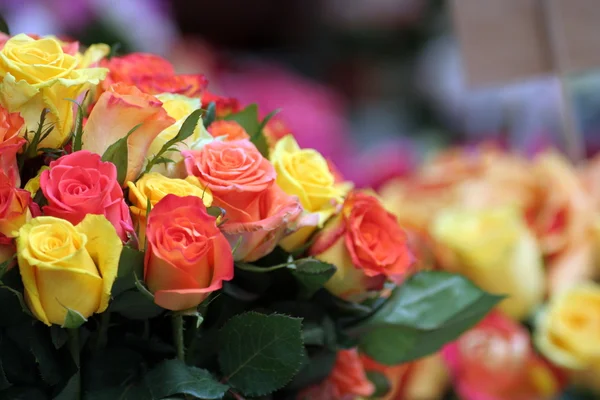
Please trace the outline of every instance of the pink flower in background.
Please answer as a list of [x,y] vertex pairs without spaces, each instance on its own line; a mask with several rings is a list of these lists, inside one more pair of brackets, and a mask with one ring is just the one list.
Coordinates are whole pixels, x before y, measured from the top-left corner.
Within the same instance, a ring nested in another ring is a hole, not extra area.
[[525,328],[498,311],[494,311],[472,329],[464,334],[456,341],[444,347],[442,353],[454,379],[455,387],[460,398],[466,400],[535,400],[553,399],[562,388],[565,382],[563,374],[535,352],[532,347],[529,334]]

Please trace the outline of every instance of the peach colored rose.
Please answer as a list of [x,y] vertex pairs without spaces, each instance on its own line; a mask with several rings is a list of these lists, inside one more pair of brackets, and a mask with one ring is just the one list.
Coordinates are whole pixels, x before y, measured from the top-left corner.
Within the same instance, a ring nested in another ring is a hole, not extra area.
[[10,113],[5,108],[0,106],[0,170],[12,181],[15,186],[20,186],[20,177],[16,158],[17,154],[26,142],[25,139],[19,136],[24,126],[24,119],[17,113]]
[[303,391],[297,396],[297,400],[352,400],[359,396],[364,397],[369,397],[374,393],[375,389],[374,385],[368,380],[359,355],[356,349],[338,351],[334,366],[328,378],[320,384],[309,388]]
[[170,62],[154,54],[140,53],[133,53],[119,57],[114,57],[109,60],[103,61],[102,65],[110,70],[106,79],[103,83],[103,87],[106,91],[113,83],[123,83],[137,87],[145,93],[152,94],[171,93],[184,95],[190,97],[197,97],[203,92],[208,84],[208,81],[204,75],[176,75],[173,67]]
[[139,124],[143,124],[131,134],[127,140],[128,144],[128,163],[125,181],[135,181],[142,170],[150,145],[161,132],[175,122],[174,118],[169,117],[162,104],[156,97],[142,92],[137,88],[123,84],[115,84],[102,94],[93,108],[85,126],[83,138],[83,149],[103,156],[107,148],[121,138],[125,137],[131,129]]
[[211,136],[216,138],[221,137],[225,137],[226,141],[249,139],[249,135],[242,126],[238,123],[234,121],[220,120],[213,122],[207,129]]
[[216,219],[208,214],[201,198],[193,196],[180,197],[169,194],[156,204],[149,215],[146,233],[148,242],[145,258],[144,277],[150,291],[154,293],[156,305],[173,311],[189,309],[198,305],[212,292],[221,288],[223,282],[233,278],[234,270],[231,247],[216,225]]
[[213,204],[226,210],[225,222],[221,227],[232,246],[241,241],[234,254],[235,260],[253,261],[271,252],[281,238],[286,235],[302,211],[298,199],[285,194],[276,184],[274,168],[260,153],[252,143],[246,140],[228,142],[214,141],[197,150],[183,152],[187,173],[196,177],[213,192]]
[[498,311],[494,311],[475,327],[463,335],[455,342],[446,346],[443,350],[443,354],[450,368],[458,393],[463,400],[509,400],[554,399],[565,383],[563,374],[534,352],[527,330]]
[[395,217],[386,211],[377,198],[365,192],[351,192],[344,203],[342,213],[329,221],[317,236],[308,253],[323,261],[331,263],[337,267],[337,271],[325,286],[332,293],[343,298],[357,299],[363,296],[368,289],[379,289],[387,278],[399,283],[408,274],[413,261],[413,257],[408,247],[408,239]]
[[0,171],[0,234],[7,236],[11,238],[17,236],[19,228],[32,218],[32,213],[30,209],[32,202],[31,196],[29,192],[15,187],[12,181]]
[[62,157],[50,163],[50,169],[42,172],[40,179],[40,187],[49,204],[43,207],[44,215],[65,219],[75,225],[79,224],[88,214],[104,215],[108,221],[112,224],[122,241],[127,241],[127,233],[133,231],[132,222],[128,207],[123,198],[123,192],[117,180],[117,171],[115,165],[109,162],[102,162],[99,155],[83,150]]

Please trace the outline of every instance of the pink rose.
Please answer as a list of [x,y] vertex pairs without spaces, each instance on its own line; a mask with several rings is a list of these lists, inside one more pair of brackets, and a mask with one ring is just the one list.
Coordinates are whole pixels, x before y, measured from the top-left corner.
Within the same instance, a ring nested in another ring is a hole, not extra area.
[[43,207],[44,214],[64,219],[75,225],[82,221],[87,214],[103,215],[112,223],[121,239],[127,241],[127,232],[132,231],[132,222],[128,207],[123,198],[123,192],[117,180],[117,171],[115,165],[109,162],[102,162],[100,155],[83,150],[62,157],[50,163],[50,169],[43,172],[40,179],[40,187],[49,204]]

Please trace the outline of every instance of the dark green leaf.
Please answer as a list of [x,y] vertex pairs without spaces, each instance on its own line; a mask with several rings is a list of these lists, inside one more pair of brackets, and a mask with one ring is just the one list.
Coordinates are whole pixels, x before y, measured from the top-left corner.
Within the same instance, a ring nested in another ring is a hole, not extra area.
[[311,258],[297,260],[295,263],[296,267],[292,272],[298,282],[302,296],[305,298],[309,298],[329,280],[336,270],[336,266]]
[[255,104],[251,104],[244,109],[237,113],[229,114],[222,119],[228,120],[232,120],[236,122],[242,126],[246,131],[251,138],[255,136],[259,132],[260,126],[258,112],[258,106]]
[[81,376],[79,371],[76,371],[71,377],[66,384],[58,394],[53,400],[79,400],[81,397]]
[[94,353],[93,357],[86,363],[84,368],[85,376],[86,388],[92,391],[97,391],[107,388],[124,386],[125,383],[135,381],[139,376],[142,370],[143,358],[140,354],[125,347],[116,347],[112,348],[108,348],[101,352]]
[[286,389],[295,390],[300,390],[312,385],[317,384],[321,382],[330,375],[336,360],[337,351],[326,349],[320,349],[311,353],[307,362],[300,371],[288,385],[286,385]]
[[[84,113],[81,104],[76,101],[77,100],[67,98],[67,100],[73,103],[77,106],[77,112],[76,117],[74,123],[73,134],[72,151],[74,152],[82,150],[83,141],[82,143],[83,131],[83,117]],[[82,101],[82,105],[84,103],[89,91],[85,95]]]
[[207,213],[212,216],[216,218],[227,215],[226,214],[226,210],[220,207],[215,206],[211,206],[207,208]]
[[206,111],[203,118],[204,127],[207,128],[215,120],[216,116],[216,103],[214,102],[210,102],[207,107]]
[[270,393],[281,388],[292,379],[302,365],[305,359],[304,347],[302,342],[301,319],[274,314],[266,315],[253,312],[248,312],[231,318],[220,332],[218,358],[221,369],[226,378],[227,382],[246,395],[251,396],[255,395],[260,396]]
[[113,301],[110,306],[110,311],[120,314],[130,319],[139,320],[143,320],[153,318],[164,312],[164,309],[156,305],[150,298],[138,291],[127,291],[114,300]]
[[17,299],[20,305],[21,309],[26,315],[31,316],[33,315],[31,313],[25,302],[23,295],[20,291],[17,290],[5,285],[0,285],[0,289],[3,289],[11,292]]
[[503,297],[486,293],[462,276],[440,271],[425,271],[416,274],[394,290],[391,296],[373,315],[351,330],[360,337],[360,349],[379,362],[386,364],[396,364],[417,359],[438,351],[443,345],[454,340],[484,317]]
[[102,161],[111,162],[117,167],[117,179],[120,184],[123,184],[126,177],[128,162],[128,153],[127,140],[131,134],[135,132],[143,124],[139,124],[134,127],[123,137],[118,140],[107,148],[102,157]]
[[14,386],[0,393],[0,400],[45,400],[49,398],[44,392],[37,388],[33,387],[18,387]]
[[261,122],[259,127],[258,132],[262,132],[263,130],[271,119],[276,115],[282,111],[281,109],[275,109],[266,116]]
[[144,253],[128,246],[124,246],[122,250],[119,262],[117,277],[113,285],[112,292],[113,297],[117,297],[121,293],[135,287],[135,282],[134,271],[143,272],[144,257]]
[[38,323],[30,329],[23,331],[24,335],[30,334],[30,348],[39,367],[40,373],[45,382],[51,385],[57,384],[61,378],[61,367],[58,358],[58,354],[50,339],[47,328]]
[[383,397],[390,391],[391,385],[387,377],[383,373],[376,371],[367,371],[366,373],[367,377],[375,387],[375,391],[372,396],[376,398]]
[[10,31],[7,23],[3,16],[0,13],[0,32],[4,33],[9,36],[10,36]]
[[134,271],[134,275],[135,285],[141,294],[142,294],[146,297],[154,302],[154,295],[144,286],[143,282],[141,282],[137,276],[137,275]]
[[199,109],[192,112],[185,120],[176,136],[167,142],[163,147],[166,149],[175,144],[183,141],[189,137],[192,136],[198,124],[198,122],[202,114],[202,110]]
[[10,265],[14,262],[15,258],[13,257],[1,263],[0,264],[0,279],[2,279],[2,278],[7,271]]
[[68,335],[65,329],[62,328],[57,325],[52,325],[50,328],[50,332],[53,345],[57,349],[61,348],[66,343],[68,339]]
[[155,164],[164,164],[175,163],[175,161],[171,159],[164,157],[157,157],[154,161]]
[[178,394],[190,395],[200,399],[221,399],[229,388],[228,386],[220,383],[206,370],[187,365],[179,360],[168,360],[163,362],[149,372],[145,378],[154,399],[160,399]]
[[0,390],[4,390],[11,386],[11,384],[8,380],[5,373],[3,364],[2,364],[0,360]]
[[62,327],[69,329],[75,329],[80,327],[84,323],[88,320],[80,313],[78,311],[67,308],[67,313],[64,321]]

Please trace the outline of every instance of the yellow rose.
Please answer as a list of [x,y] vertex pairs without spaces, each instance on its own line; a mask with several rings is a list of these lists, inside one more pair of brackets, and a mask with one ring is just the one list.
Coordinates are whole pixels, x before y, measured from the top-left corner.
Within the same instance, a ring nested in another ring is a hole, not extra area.
[[542,301],[545,289],[545,280],[540,249],[535,238],[529,230],[519,211],[511,207],[501,207],[485,210],[470,210],[448,209],[441,212],[434,220],[432,224],[431,234],[440,246],[445,247],[455,256],[451,258],[455,261],[454,269],[468,277],[485,290],[498,294],[504,294],[509,297],[500,304],[500,308],[509,315],[517,319],[524,318]]
[[[298,231],[282,240],[279,245],[290,252],[304,244],[306,240],[317,228],[321,228],[326,221],[338,211],[344,197],[352,187],[345,183],[337,184],[325,158],[318,151],[311,149],[301,149],[292,135],[287,135],[276,143],[270,154],[270,160],[274,167],[277,174],[276,182],[286,193],[298,197],[305,212],[313,216],[311,225],[302,227]],[[308,220],[305,215],[304,221]]]
[[554,363],[562,367],[577,370],[594,370],[596,375],[600,372],[600,288],[598,284],[588,282],[575,285],[552,297],[548,305],[540,314],[536,321],[534,339],[540,351]]
[[84,91],[97,84],[104,78],[108,70],[104,68],[80,68],[78,57],[66,54],[57,39],[48,37],[36,40],[24,34],[19,34],[9,39],[0,53],[0,104],[11,112],[19,112],[25,120],[28,130],[37,130],[41,112],[47,107],[50,111],[45,122],[55,124],[51,134],[41,142],[40,147],[59,148],[69,137],[73,123],[73,103],[65,99],[77,99]]
[[[163,130],[154,140],[151,145],[148,152],[150,157],[159,152],[165,143],[176,136],[187,117],[194,111],[201,107],[200,99],[196,98],[191,98],[178,94],[165,93],[154,96],[162,102],[163,109],[167,112],[168,116],[177,121],[174,124]],[[175,146],[180,150],[184,150],[188,148],[195,142],[202,139],[206,139],[213,140],[212,136],[206,131],[200,119],[193,134],[184,141]],[[175,176],[175,163],[156,165],[151,171],[158,172],[171,177]],[[167,152],[164,156],[176,162],[181,161],[182,157],[179,152]]]
[[116,277],[122,247],[122,243],[111,223],[102,215],[88,215],[75,227],[68,221],[52,217],[39,217],[32,220],[21,228],[17,240],[18,263],[25,291],[25,299],[32,313],[41,321],[47,325],[55,324],[63,325],[67,312],[67,308],[78,312],[86,318],[95,313],[100,313],[106,310],[110,298],[112,285]]
[[203,187],[196,177],[190,176],[185,179],[179,179],[169,178],[155,172],[151,172],[143,175],[136,183],[128,182],[129,192],[129,199],[133,205],[130,207],[134,222],[138,227],[140,246],[144,245],[148,200],[152,208],[164,197],[169,194],[173,194],[180,197],[191,196],[201,197],[205,206],[210,208],[213,198],[211,191],[207,188]]

